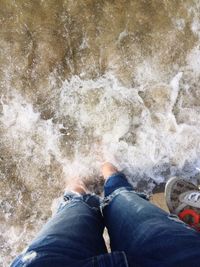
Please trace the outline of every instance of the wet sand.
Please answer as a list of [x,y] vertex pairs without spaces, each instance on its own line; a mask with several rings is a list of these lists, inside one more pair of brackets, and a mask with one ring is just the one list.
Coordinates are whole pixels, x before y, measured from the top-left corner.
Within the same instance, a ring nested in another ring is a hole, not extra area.
[[168,212],[169,212],[169,211],[167,207],[164,196],[164,193],[157,193],[153,195],[150,200],[151,202],[160,208]]

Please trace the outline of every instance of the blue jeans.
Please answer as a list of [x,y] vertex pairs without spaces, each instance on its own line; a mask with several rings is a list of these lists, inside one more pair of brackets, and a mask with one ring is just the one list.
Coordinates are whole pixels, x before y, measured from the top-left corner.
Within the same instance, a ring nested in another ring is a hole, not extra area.
[[[123,174],[118,173],[109,177],[104,187],[105,198],[101,201],[97,196],[88,194],[84,195],[73,194],[69,192],[65,194],[64,201],[58,210],[57,214],[49,220],[25,252],[18,256],[11,265],[13,267],[25,266],[34,267],[55,267],[59,266],[74,267],[164,267],[198,267],[200,260],[200,234],[182,222],[175,216],[171,215],[150,203],[145,199],[145,195],[135,193]],[[105,225],[107,227],[110,238],[112,252],[108,253],[102,236]]]

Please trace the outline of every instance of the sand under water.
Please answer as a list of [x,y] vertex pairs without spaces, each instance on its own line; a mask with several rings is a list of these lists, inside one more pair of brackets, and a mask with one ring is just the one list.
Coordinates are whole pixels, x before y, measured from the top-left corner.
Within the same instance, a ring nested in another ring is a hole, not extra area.
[[109,160],[123,170],[134,187],[151,193],[155,186],[166,181],[171,175],[180,175],[191,180],[199,176],[200,162],[200,94],[199,86],[200,74],[200,0],[109,0],[105,1],[91,0],[74,1],[70,0],[33,0],[0,0],[0,186],[0,246],[1,250],[0,265],[7,266],[11,259],[24,248],[51,214],[51,203],[62,193],[64,183],[75,177],[86,178],[91,190],[99,192],[101,188],[99,169],[103,161]]

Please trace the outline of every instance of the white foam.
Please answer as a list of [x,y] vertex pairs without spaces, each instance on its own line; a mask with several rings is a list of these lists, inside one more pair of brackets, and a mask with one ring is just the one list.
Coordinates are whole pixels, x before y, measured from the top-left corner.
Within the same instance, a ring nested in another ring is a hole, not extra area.
[[128,33],[126,29],[120,33],[118,38],[118,42],[120,42],[129,35],[128,34]]
[[196,46],[195,46],[187,56],[187,63],[189,68],[193,71],[193,75],[198,75],[196,76],[200,75],[200,46],[198,45]]
[[179,31],[183,31],[185,27],[185,20],[182,18],[175,18],[173,19],[172,20],[172,21],[174,25]]
[[162,81],[162,75],[159,69],[159,67],[156,63],[156,60],[151,58],[146,58],[142,63],[137,65],[135,71],[135,79],[137,82],[137,83],[143,87],[144,87],[149,83]]
[[[12,95],[10,100],[2,98],[1,102],[3,107],[2,114],[0,121],[5,130],[5,138],[8,138],[12,150],[24,159],[28,160],[30,158],[36,163],[40,166],[41,162],[44,164],[50,164],[50,159],[52,154],[59,158],[60,158],[60,153],[58,143],[60,134],[58,130],[59,127],[56,124],[54,127],[52,120],[48,120],[44,121],[40,119],[40,113],[34,111],[32,105],[26,102],[24,98],[18,93],[13,91]],[[22,169],[21,172],[25,172],[24,175],[28,176],[27,171]]]
[[179,83],[183,75],[183,74],[184,73],[180,72],[171,80],[170,84],[172,89],[171,96],[171,104],[172,108],[175,103],[177,99],[179,90]]
[[198,17],[196,16],[195,16],[192,23],[191,28],[194,34],[198,36],[200,39],[200,21]]
[[[60,115],[71,115],[76,121],[79,129],[86,127],[93,129],[92,136],[100,138],[101,142],[99,143],[100,157],[118,164],[122,168],[127,167],[130,172],[137,171],[145,173],[149,173],[152,178],[160,181],[164,179],[162,176],[153,176],[152,167],[160,162],[165,163],[173,162],[178,168],[184,165],[185,161],[197,158],[198,148],[192,147],[190,149],[183,146],[180,141],[187,137],[187,131],[183,131],[176,123],[176,120],[172,112],[172,108],[176,101],[178,95],[180,78],[184,75],[180,72],[171,80],[170,84],[162,88],[169,88],[170,97],[168,102],[168,113],[158,113],[153,115],[157,117],[157,122],[152,122],[151,113],[145,107],[143,102],[137,93],[137,90],[123,87],[116,79],[113,75],[109,74],[97,80],[82,80],[76,77],[69,81],[64,81],[61,91],[60,104],[59,109]],[[91,148],[87,155],[83,155],[77,150],[73,165],[82,171],[83,167],[78,167],[81,162],[85,164],[85,172],[87,172],[92,161],[99,161],[97,156],[91,138]],[[132,135],[135,134],[136,141],[135,145],[127,142],[128,135]],[[190,134],[191,142],[196,142],[195,140],[199,138],[195,132],[191,130]],[[94,95],[99,93],[99,98],[95,106],[87,104],[92,103]],[[77,141],[78,147],[85,147],[81,142],[81,135]]]
[[[180,78],[184,75],[180,71],[171,81],[169,85],[158,84],[156,88],[160,90],[169,90],[166,103],[166,113],[151,107],[147,108],[135,88],[126,88],[118,81],[114,75],[110,73],[96,80],[83,80],[76,76],[69,81],[66,80],[61,87],[56,116],[62,118],[69,116],[74,122],[74,132],[65,132],[69,140],[73,139],[74,151],[74,158],[68,157],[68,152],[64,146],[60,146],[62,124],[56,124],[51,120],[42,120],[39,113],[35,111],[30,103],[27,103],[24,98],[15,92],[10,99],[2,99],[3,111],[0,120],[4,126],[5,132],[5,138],[9,139],[13,152],[23,159],[24,162],[28,162],[30,169],[20,169],[20,173],[25,180],[37,179],[41,163],[47,166],[51,163],[52,154],[62,168],[65,177],[91,175],[95,169],[98,169],[101,163],[106,160],[110,160],[121,168],[127,168],[130,176],[134,173],[138,172],[149,175],[154,179],[162,180],[160,175],[156,175],[153,170],[155,165],[173,162],[179,169],[187,160],[191,161],[198,157],[199,147],[195,147],[199,139],[198,131],[200,126],[194,122],[194,124],[190,126],[177,125],[176,120],[172,112],[172,108],[176,101],[178,95]],[[190,140],[189,145],[185,145],[186,140]],[[156,97],[161,96],[156,93]],[[66,119],[66,126],[68,122]]]
[[9,128],[14,131],[12,135],[19,134],[24,134],[24,132],[29,132],[35,124],[39,118],[40,114],[36,112],[34,112],[31,104],[27,104],[20,95],[16,93],[14,98],[7,104],[4,101],[4,97],[1,98],[1,102],[3,109],[2,114],[3,112],[3,115],[0,119],[0,121],[4,124],[6,128]]

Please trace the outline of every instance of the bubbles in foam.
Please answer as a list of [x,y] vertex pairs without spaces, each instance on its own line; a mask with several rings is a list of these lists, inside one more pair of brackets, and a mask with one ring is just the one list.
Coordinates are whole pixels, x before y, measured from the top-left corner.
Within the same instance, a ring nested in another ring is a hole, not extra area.
[[[21,95],[13,90],[12,94],[8,97],[4,96],[1,101],[2,107],[2,114],[0,118],[1,128],[4,133],[1,141],[3,151],[2,158],[10,157],[16,163],[13,167],[13,169],[9,169],[9,165],[5,165],[5,168],[12,173],[13,179],[18,180],[24,184],[30,191],[38,190],[37,186],[41,188],[43,184],[52,180],[51,176],[55,176],[54,175],[52,170],[52,174],[48,174],[49,166],[56,164],[56,163],[62,167],[65,160],[62,158],[59,146],[59,140],[60,136],[59,125],[54,125],[52,119],[46,120],[42,120],[40,117],[40,113],[34,110],[31,104],[26,101]],[[54,167],[57,175],[61,175],[60,171]],[[63,177],[59,177],[58,181]],[[18,203],[20,203],[20,199],[18,199]],[[5,163],[3,164],[9,164],[5,161]],[[55,185],[59,183],[56,181]],[[11,174],[8,173],[7,176]],[[24,202],[24,195],[23,200]]]
[[198,44],[197,46],[193,48],[189,54],[187,56],[187,63],[189,68],[193,71],[193,75],[195,76],[196,74],[196,76],[200,75],[200,47]]
[[[162,175],[162,165],[171,163],[179,169],[187,160],[193,161],[198,157],[199,149],[197,144],[198,136],[198,126],[180,125],[176,124],[176,118],[173,113],[173,108],[177,100],[179,89],[179,83],[184,73],[180,72],[173,78],[169,84],[158,83],[153,85],[146,85],[140,94],[140,88],[126,88],[110,73],[96,80],[83,80],[76,76],[69,80],[64,81],[62,86],[58,91],[58,105],[56,115],[63,123],[56,123],[52,119],[42,120],[39,113],[17,93],[9,99],[2,98],[3,109],[1,118],[1,122],[5,130],[6,136],[11,142],[11,150],[26,162],[31,159],[29,171],[23,169],[19,170],[24,179],[36,179],[40,168],[35,166],[42,161],[46,166],[51,165],[52,155],[60,166],[63,172],[63,178],[74,176],[92,176],[104,160],[110,160],[121,168],[125,168],[130,178],[133,182],[141,177],[146,176],[157,181],[165,179]],[[67,143],[73,144],[73,155],[71,158],[68,148]],[[73,121],[72,129],[69,128],[69,120]],[[156,164],[161,170],[155,172]],[[168,175],[172,174],[169,169]]]
[[[3,106],[1,121],[5,127],[6,128],[11,130],[9,131],[13,131],[12,135],[22,135],[27,132],[30,132],[39,118],[39,113],[33,111],[33,108],[31,104],[27,104],[20,95],[16,93],[14,98],[10,100],[8,104],[6,98],[4,101],[4,96],[2,96],[1,100],[2,108]],[[19,136],[14,136],[17,137]]]
[[[75,142],[76,157],[72,161],[73,166],[77,166],[82,162],[85,167],[85,173],[89,174],[90,165],[98,167],[103,160],[109,160],[116,164],[121,168],[125,168],[129,176],[130,180],[141,179],[144,175],[157,181],[162,181],[167,178],[162,175],[162,165],[169,164],[176,166],[168,170],[168,176],[183,166],[186,160],[194,161],[198,156],[199,148],[195,147],[196,141],[198,138],[197,131],[191,130],[189,126],[176,124],[176,118],[173,113],[173,108],[177,100],[179,89],[179,83],[184,73],[180,72],[173,78],[169,84],[158,83],[144,87],[143,94],[138,94],[140,88],[129,88],[123,87],[111,73],[108,74],[96,80],[82,80],[78,77],[74,77],[72,80],[64,82],[61,89],[59,109],[57,116],[69,116],[75,120],[78,133]],[[190,131],[190,141],[194,145],[186,146],[182,144],[188,137]],[[90,134],[90,140],[86,140],[82,137],[84,127],[84,135]],[[154,165],[161,169],[155,172]]]
[[135,76],[135,80],[139,86],[144,87],[146,84],[156,82],[162,81],[162,74],[159,70],[159,65],[156,65],[155,60],[153,60],[150,58],[146,58],[144,61],[136,66]]
[[172,19],[172,21],[175,27],[180,31],[184,30],[185,26],[185,20],[182,18],[175,18],[177,19]]
[[[112,162],[127,173],[129,179],[135,186],[143,180],[147,182],[146,189],[152,190],[153,184],[162,182],[171,175],[189,173],[195,175],[198,171],[196,167],[200,167],[197,161],[200,149],[199,125],[177,124],[173,109],[178,97],[179,85],[184,73],[179,73],[167,84],[159,83],[152,85],[146,85],[141,93],[139,88],[127,88],[121,84],[113,74],[110,73],[96,80],[83,80],[75,75],[70,81],[66,80],[58,91],[58,103],[56,115],[57,120],[50,119],[46,120],[41,119],[40,114],[19,94],[15,93],[9,98],[4,97],[1,102],[3,107],[0,122],[5,134],[4,139],[10,141],[8,146],[17,162],[17,169],[20,179],[28,186],[29,190],[37,190],[40,195],[41,201],[45,201],[44,190],[44,185],[49,188],[55,185],[58,178],[57,189],[61,184],[60,174],[63,179],[78,176],[84,177],[89,176],[99,175],[98,171],[102,162],[108,160]],[[9,242],[14,246],[18,242],[16,238],[16,230],[12,229],[12,235]],[[69,157],[69,151],[66,142],[73,144],[73,157]],[[52,164],[56,167],[53,179],[50,168]],[[24,205],[24,199],[20,196],[20,205]],[[30,218],[34,222],[37,217],[37,213]],[[39,195],[32,195],[37,203]],[[24,228],[23,239],[27,230],[31,234],[29,229]],[[71,130],[69,126],[70,120],[74,123]],[[65,143],[60,141],[65,137]],[[38,205],[45,205],[40,202]],[[40,209],[37,205],[36,210]]]

